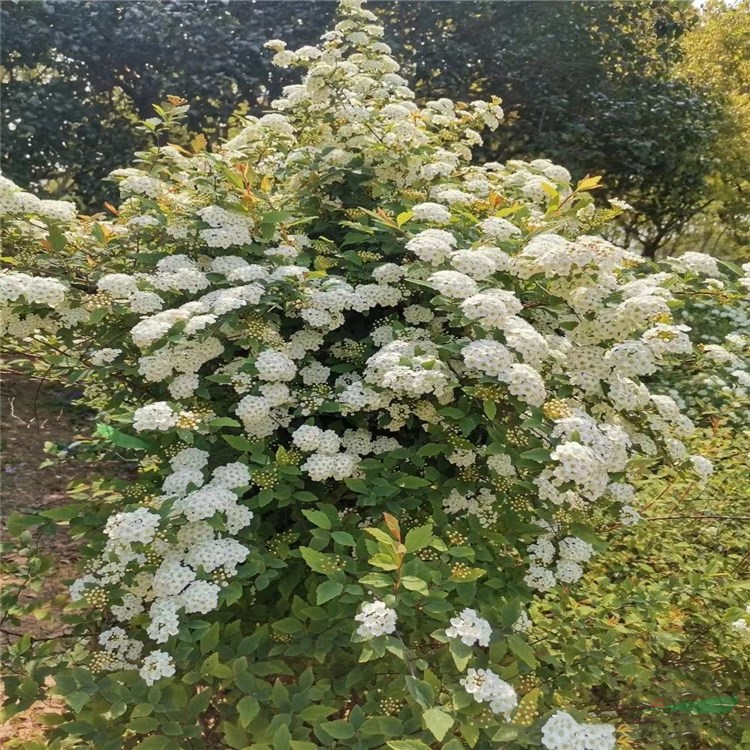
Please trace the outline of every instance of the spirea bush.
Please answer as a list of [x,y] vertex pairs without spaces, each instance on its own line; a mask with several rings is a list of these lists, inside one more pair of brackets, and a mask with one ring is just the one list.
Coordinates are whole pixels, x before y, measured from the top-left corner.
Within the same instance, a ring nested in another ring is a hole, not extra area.
[[[691,338],[695,346],[695,356],[678,367],[661,371],[653,383],[657,389],[673,397],[686,413],[700,423],[726,424],[740,431],[746,431],[750,424],[750,310],[747,305],[742,307],[714,304],[691,299],[680,312],[680,319],[691,327]],[[720,291],[720,279],[713,279],[711,283]]]
[[[175,97],[143,125],[158,142],[133,168],[114,172],[124,199],[108,219],[76,217],[72,205],[38,200],[7,180],[0,185],[3,230],[16,266],[0,280],[6,334],[39,350],[54,376],[82,384],[99,411],[99,455],[140,460],[139,475],[95,483],[87,499],[52,514],[85,542],[85,570],[70,587],[73,645],[54,670],[35,651],[28,676],[9,678],[10,714],[44,695],[49,674],[70,710],[55,722],[49,747],[168,749],[218,747],[289,750],[329,747],[407,750],[515,747],[554,750],[610,750],[615,747],[615,712],[599,717],[556,691],[554,669],[536,657],[529,604],[573,587],[606,544],[600,529],[639,521],[633,474],[668,464],[704,482],[714,471],[710,461],[685,447],[694,426],[672,397],[651,393],[646,382],[662,368],[694,355],[688,331],[672,314],[694,294],[726,306],[746,299],[750,273],[696,254],[656,267],[593,233],[627,206],[594,207],[595,177],[572,185],[568,171],[547,161],[473,164],[470,149],[503,118],[499,102],[430,101],[418,108],[371,12],[345,0],[338,23],[317,46],[288,51],[282,41],[268,42],[277,65],[302,69],[302,83],[287,87],[271,110],[211,152],[199,136],[188,150],[168,144],[169,132],[188,107]],[[528,721],[532,679],[537,717]]]

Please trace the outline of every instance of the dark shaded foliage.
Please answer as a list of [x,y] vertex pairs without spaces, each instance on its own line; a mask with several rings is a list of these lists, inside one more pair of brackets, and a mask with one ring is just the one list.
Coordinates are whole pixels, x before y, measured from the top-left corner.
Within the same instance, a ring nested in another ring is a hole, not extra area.
[[[680,57],[680,38],[696,21],[696,12],[688,2],[483,2],[407,2],[372,2],[386,24],[398,56],[415,71],[421,98],[474,99],[496,94],[503,99],[509,122],[484,145],[484,157],[494,159],[547,157],[568,167],[579,178],[588,173],[604,174],[607,193],[625,198],[637,208],[624,230],[651,255],[702,208],[706,199],[706,177],[714,167],[710,154],[717,134],[718,108],[698,83],[675,80],[672,71]],[[131,123],[152,114],[151,105],[171,94],[185,97],[193,104],[186,126],[213,139],[226,136],[234,113],[261,110],[295,77],[295,72],[273,69],[264,42],[271,38],[284,38],[291,48],[315,42],[330,21],[335,2],[231,2],[168,0],[141,2],[21,2],[2,7],[2,43],[5,84],[2,139],[4,171],[21,185],[46,188],[57,194],[74,194],[86,208],[96,208],[113,195],[99,181],[112,169],[127,164],[131,153],[142,144]]]

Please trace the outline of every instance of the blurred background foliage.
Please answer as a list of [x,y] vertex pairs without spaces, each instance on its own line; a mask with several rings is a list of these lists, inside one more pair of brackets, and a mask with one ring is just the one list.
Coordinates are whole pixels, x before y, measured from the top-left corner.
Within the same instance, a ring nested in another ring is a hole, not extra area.
[[[568,167],[577,179],[588,174],[604,174],[602,198],[619,196],[633,205],[618,228],[621,238],[651,256],[696,249],[733,259],[746,259],[750,228],[750,0],[728,3],[712,0],[699,10],[687,0],[571,1],[402,0],[370,3],[387,27],[386,38],[415,80],[421,100],[445,96],[460,100],[501,96],[507,123],[483,145],[481,157],[490,160],[547,157]],[[17,0],[0,8],[2,55],[2,169],[19,184],[51,197],[74,198],[85,211],[96,211],[115,196],[114,186],[100,182],[110,170],[128,165],[133,151],[143,145],[134,122],[152,114],[151,106],[171,94],[186,97],[192,104],[184,138],[201,131],[213,142],[226,137],[245,115],[261,113],[297,73],[273,69],[263,43],[270,38],[283,38],[291,48],[314,43],[330,22],[336,3],[316,0],[298,1],[141,0],[101,2],[54,0]]]

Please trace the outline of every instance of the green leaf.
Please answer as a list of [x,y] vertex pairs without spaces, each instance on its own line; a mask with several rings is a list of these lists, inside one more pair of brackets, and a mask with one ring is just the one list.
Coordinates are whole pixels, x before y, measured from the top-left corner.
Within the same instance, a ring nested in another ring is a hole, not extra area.
[[411,676],[405,678],[408,691],[417,702],[421,706],[426,709],[431,707],[434,701],[434,690],[428,683]]
[[218,644],[220,636],[220,626],[218,622],[212,624],[206,632],[200,639],[200,645],[201,653],[204,654],[208,653],[214,650]]
[[500,726],[495,734],[493,735],[492,740],[497,742],[513,740],[519,735],[519,728],[511,724],[505,724]]
[[146,738],[134,747],[133,750],[163,750],[172,742],[168,737],[159,735],[154,735]]
[[292,634],[298,632],[304,628],[303,624],[296,617],[288,617],[271,624],[271,627],[275,630],[288,634]]
[[433,527],[430,523],[410,530],[406,535],[404,542],[407,552],[415,552],[428,546],[433,536]]
[[483,409],[486,415],[490,420],[494,420],[497,413],[497,406],[494,402],[487,400],[483,400],[482,405],[483,405]]
[[65,249],[67,242],[64,232],[56,225],[51,225],[49,228],[49,234],[48,236],[50,244],[57,253],[62,253]]
[[370,736],[379,735],[396,737],[403,734],[403,726],[401,721],[395,717],[385,716],[375,716],[366,719],[358,731],[361,735]]
[[187,715],[193,721],[206,710],[214,694],[213,690],[205,689],[194,695],[190,700],[187,707]]
[[508,642],[511,652],[531,668],[535,668],[537,665],[537,660],[533,650],[529,644],[519,636],[515,634],[513,634],[508,637]]
[[428,443],[417,450],[418,455],[426,457],[438,455],[447,451],[447,447],[445,444],[437,443]]
[[331,527],[331,520],[326,513],[319,510],[303,509],[302,513],[310,522],[319,527],[329,530]]
[[249,440],[245,437],[225,434],[222,434],[221,438],[232,447],[241,452],[252,452],[258,445]]
[[7,529],[10,534],[14,536],[18,536],[25,530],[38,525],[44,522],[38,515],[22,514],[17,511],[13,511],[7,519]]
[[458,639],[451,639],[449,645],[449,650],[456,666],[459,671],[463,671],[467,666],[470,660],[473,656],[473,650]]
[[303,547],[299,548],[301,554],[306,563],[313,571],[327,575],[337,572],[340,567],[337,556],[329,554],[322,553],[309,547]]
[[449,729],[454,725],[454,718],[439,708],[434,707],[424,712],[422,717],[425,728],[429,730],[438,741],[442,741]]
[[431,482],[421,477],[411,476],[405,476],[395,480],[394,484],[399,487],[407,489],[413,489],[422,488],[430,485]]
[[246,695],[240,699],[236,706],[238,712],[240,724],[244,727],[247,727],[260,712],[260,705],[256,698],[250,695]]
[[221,726],[226,744],[237,750],[241,750],[248,745],[249,740],[244,731],[234,724],[227,722],[223,722]]
[[96,432],[117,446],[137,450],[145,450],[149,448],[148,443],[134,436],[128,435],[106,424],[98,423],[96,426]]
[[316,725],[337,711],[335,707],[317,704],[309,706],[298,712],[298,717],[305,722],[312,725]]
[[384,531],[376,527],[372,526],[364,529],[365,533],[369,534],[379,541],[380,543],[392,548],[397,543],[394,539]]
[[80,713],[84,705],[89,702],[91,696],[87,693],[82,691],[75,691],[65,696],[66,701],[76,713]]
[[273,750],[290,750],[291,734],[287,724],[281,724],[276,730],[273,736]]
[[227,417],[220,417],[212,419],[209,423],[210,428],[228,427],[241,427],[240,422],[234,419]]
[[43,511],[40,515],[41,515],[54,521],[69,521],[81,515],[84,505],[76,503],[77,504],[70,504],[55,508]]
[[412,739],[408,739],[406,740],[396,740],[388,741],[387,744],[393,750],[431,750],[429,746],[420,740]]
[[333,580],[327,580],[319,585],[317,589],[316,599],[316,603],[320,605],[338,596],[342,592],[344,587],[341,582]]
[[344,546],[349,546],[353,547],[356,545],[356,541],[350,533],[341,531],[335,531],[331,533],[331,535],[335,542]]
[[521,458],[539,463],[547,464],[551,459],[550,453],[547,449],[539,447],[525,451],[520,454]]
[[467,569],[458,571],[450,576],[449,580],[453,582],[458,582],[465,583],[474,581],[487,573],[483,568],[467,568]]
[[334,720],[336,721],[324,722],[320,725],[323,730],[333,738],[343,740],[353,737],[355,733],[355,729],[348,721],[342,720]]
[[401,584],[408,590],[416,591],[425,595],[429,594],[427,583],[423,580],[415,576],[403,576],[401,579]]
[[159,726],[159,721],[153,717],[141,717],[132,720],[128,723],[127,728],[139,734],[144,734],[156,730]]
[[371,586],[377,588],[384,588],[392,586],[394,582],[392,576],[382,573],[374,572],[366,575],[360,578],[359,581],[363,586]]

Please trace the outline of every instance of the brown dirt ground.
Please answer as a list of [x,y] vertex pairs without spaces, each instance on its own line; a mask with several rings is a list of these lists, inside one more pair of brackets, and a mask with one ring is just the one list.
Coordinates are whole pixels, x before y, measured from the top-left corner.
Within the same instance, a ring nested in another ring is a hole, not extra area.
[[[36,511],[61,505],[66,499],[66,486],[75,478],[85,474],[85,466],[72,462],[41,468],[40,464],[48,457],[44,450],[45,442],[68,444],[87,429],[87,420],[70,404],[71,393],[58,384],[42,383],[27,376],[4,373],[0,382],[0,416],[2,448],[2,467],[0,471],[1,507],[3,520],[14,511],[25,512]],[[50,603],[49,617],[43,621],[29,616],[19,625],[12,625],[0,633],[2,641],[13,640],[13,633],[28,633],[36,637],[53,638],[61,628],[55,613],[60,611],[65,600],[66,589],[63,581],[74,578],[78,555],[75,541],[62,533],[44,537],[44,552],[54,557],[54,575],[50,576],[38,593],[29,593],[28,597],[39,597]],[[40,741],[43,727],[38,718],[40,713],[54,711],[57,706],[39,703],[0,726],[0,747],[9,748],[32,740]],[[12,578],[0,575],[0,586],[12,584]]]

